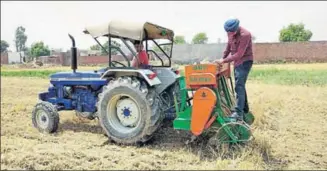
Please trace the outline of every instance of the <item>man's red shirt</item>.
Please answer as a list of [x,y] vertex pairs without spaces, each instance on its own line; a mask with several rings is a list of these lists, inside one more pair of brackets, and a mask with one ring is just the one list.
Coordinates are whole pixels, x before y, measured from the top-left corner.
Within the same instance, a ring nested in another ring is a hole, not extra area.
[[227,46],[224,52],[223,58],[223,62],[226,63],[234,61],[234,65],[235,67],[241,64],[245,61],[253,60],[252,41],[252,37],[250,32],[245,29],[241,27],[240,28],[239,32],[234,35],[230,36],[228,36],[228,41]]

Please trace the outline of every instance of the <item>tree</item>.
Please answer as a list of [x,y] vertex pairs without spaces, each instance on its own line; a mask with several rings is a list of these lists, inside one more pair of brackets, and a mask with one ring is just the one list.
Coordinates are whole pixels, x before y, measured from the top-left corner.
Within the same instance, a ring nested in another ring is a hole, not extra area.
[[292,42],[305,41],[309,41],[313,35],[311,31],[305,29],[305,25],[303,23],[295,24],[291,23],[288,27],[281,29],[280,32],[279,40],[282,42]]
[[43,42],[41,41],[33,43],[31,47],[30,52],[33,57],[46,56],[50,55],[50,50],[48,46],[45,46]]
[[202,32],[200,33],[198,33],[193,37],[192,42],[194,44],[206,44],[208,40],[208,38],[206,34],[207,33]]
[[177,36],[179,35],[175,36],[174,41],[175,44],[185,44],[186,43],[185,38],[184,36]]
[[100,45],[96,44],[97,45],[93,45],[89,48],[92,50],[101,50],[101,49]]
[[25,57],[30,57],[31,55],[31,48],[27,47],[25,47],[24,52]]
[[1,40],[1,53],[5,52],[6,50],[7,52],[7,48],[9,47],[9,45],[5,40]]
[[[26,49],[25,45],[27,40],[27,35],[25,33],[25,28],[21,26],[17,27],[17,28],[15,32],[15,41],[14,39],[15,43],[16,49],[17,52],[21,52],[25,50]],[[22,57],[23,56],[20,56],[20,62]]]
[[[111,48],[112,46],[121,47],[121,44],[114,40],[111,40]],[[111,50],[111,54],[113,55],[117,55],[118,54],[118,50],[116,48],[112,48]],[[108,41],[102,46],[108,51],[109,49],[109,41]],[[101,49],[101,54],[103,55],[107,55],[106,51],[100,47]]]
[[[109,51],[109,41],[107,40],[105,44],[101,45],[105,48],[104,49],[98,44],[92,45],[90,48],[90,50],[99,50],[101,51],[101,55],[108,55],[106,51]],[[111,40],[112,46],[122,47],[121,46],[121,44],[114,40]],[[110,54],[114,55],[117,55],[118,54],[118,50],[113,48],[112,49],[111,51],[113,52]]]
[[[162,45],[160,46],[165,53],[169,54],[171,49],[171,46],[169,45]],[[152,50],[156,52],[157,53],[163,53],[158,46],[154,46]]]

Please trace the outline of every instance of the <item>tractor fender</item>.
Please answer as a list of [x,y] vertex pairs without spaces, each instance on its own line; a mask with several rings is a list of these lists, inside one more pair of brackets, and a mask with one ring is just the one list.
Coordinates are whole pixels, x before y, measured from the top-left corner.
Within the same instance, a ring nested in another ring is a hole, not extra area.
[[177,82],[180,76],[181,75],[177,75],[171,68],[167,68],[159,67],[157,68],[153,68],[153,69],[157,74],[157,76],[162,83],[158,86],[156,88],[156,92],[160,93],[164,91],[170,86]]
[[101,77],[101,79],[105,79],[103,78],[110,76],[114,76],[117,78],[123,76],[135,76],[140,77],[145,79],[147,83],[151,86],[160,85],[161,83],[160,79],[157,76],[151,79],[148,76],[148,75],[155,74],[154,72],[148,69],[127,69],[111,68],[113,69],[108,69]]

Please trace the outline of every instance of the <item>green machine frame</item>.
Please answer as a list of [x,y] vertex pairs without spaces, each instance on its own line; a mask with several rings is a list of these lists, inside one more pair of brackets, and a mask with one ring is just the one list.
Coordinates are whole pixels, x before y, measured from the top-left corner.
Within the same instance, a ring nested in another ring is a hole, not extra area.
[[[235,104],[235,98],[234,91],[232,91],[232,82],[230,79],[230,84],[231,88],[228,87],[227,82],[227,78],[224,76],[218,76],[217,79],[218,87],[212,89],[215,93],[217,98],[216,105],[210,117],[216,115],[216,118],[209,128],[204,131],[204,133],[210,131],[213,127],[218,129],[216,136],[221,143],[235,143],[247,141],[252,137],[250,127],[254,120],[254,116],[251,112],[244,114],[244,121],[237,121],[233,118],[229,118],[228,116],[232,108]],[[173,122],[174,129],[181,130],[190,130],[191,124],[192,106],[191,102],[193,98],[189,96],[189,93],[192,93],[197,90],[191,89],[187,89],[186,86],[185,77],[181,76],[179,81],[180,89],[180,103],[177,102],[177,98],[178,97],[174,96],[176,114],[176,118]],[[223,110],[223,108],[227,108],[227,110]]]

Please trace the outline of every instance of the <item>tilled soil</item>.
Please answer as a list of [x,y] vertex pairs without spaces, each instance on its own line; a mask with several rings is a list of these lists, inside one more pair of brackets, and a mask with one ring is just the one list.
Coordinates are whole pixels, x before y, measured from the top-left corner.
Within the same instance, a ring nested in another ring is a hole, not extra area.
[[245,146],[231,148],[227,152],[214,150],[207,146],[206,141],[197,140],[189,145],[184,143],[191,138],[187,131],[177,131],[172,128],[171,123],[167,123],[156,133],[151,141],[141,146],[121,146],[109,141],[98,124],[96,120],[90,121],[76,117],[73,112],[61,112],[59,129],[57,133],[51,135],[41,134],[32,126],[31,117],[31,111],[37,101],[37,94],[41,91],[47,90],[48,80],[32,78],[17,78],[1,77],[1,169],[103,169],[107,170],[114,169],[203,169],[308,169],[327,169],[327,112],[327,87],[310,87],[269,85],[250,82],[248,86],[250,105],[256,116],[256,120],[253,126],[254,140]]

